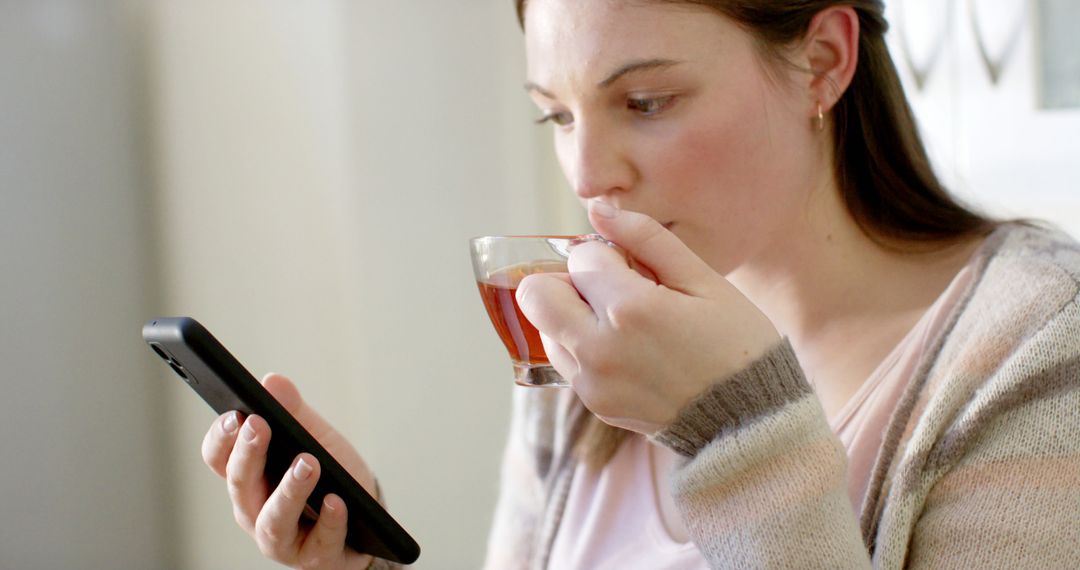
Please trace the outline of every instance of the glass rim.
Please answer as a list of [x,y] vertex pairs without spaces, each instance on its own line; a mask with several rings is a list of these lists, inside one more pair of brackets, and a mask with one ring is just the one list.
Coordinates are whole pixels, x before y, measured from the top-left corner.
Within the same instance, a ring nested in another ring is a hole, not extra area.
[[510,234],[477,236],[469,239],[470,246],[475,246],[479,244],[486,243],[508,242],[519,240],[531,240],[542,241],[561,240],[570,242],[579,241],[577,242],[598,241],[611,245],[615,245],[598,233],[591,233],[587,234],[572,235],[554,234],[526,234],[514,235]]
[[570,240],[577,239],[598,239],[602,237],[598,234],[592,233],[590,234],[579,234],[575,235],[571,234],[504,234],[476,236],[469,239],[470,242],[485,240],[500,240],[523,239],[566,239]]

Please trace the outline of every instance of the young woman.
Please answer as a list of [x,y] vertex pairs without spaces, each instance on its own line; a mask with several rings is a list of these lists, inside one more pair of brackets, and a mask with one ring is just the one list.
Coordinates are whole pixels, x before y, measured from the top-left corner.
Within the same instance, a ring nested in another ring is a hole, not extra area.
[[[634,268],[601,244],[575,248],[567,275],[530,276],[518,290],[521,307],[542,332],[552,364],[573,383],[573,391],[519,391],[487,562],[488,568],[739,568],[1066,567],[1080,560],[1080,249],[1061,234],[1026,224],[994,222],[960,205],[945,192],[931,171],[887,51],[881,0],[517,0],[528,57],[527,90],[553,128],[560,164],[598,232],[630,252]],[[294,566],[336,568],[383,564],[343,548],[344,505],[329,496],[314,528],[300,528],[298,520],[319,468],[305,455],[275,490],[260,474],[269,433],[261,419],[227,414],[212,426],[203,445],[206,463],[227,480],[238,521],[269,557]],[[356,452],[306,406],[288,380],[270,376],[267,386],[303,418],[370,489],[375,482]]]

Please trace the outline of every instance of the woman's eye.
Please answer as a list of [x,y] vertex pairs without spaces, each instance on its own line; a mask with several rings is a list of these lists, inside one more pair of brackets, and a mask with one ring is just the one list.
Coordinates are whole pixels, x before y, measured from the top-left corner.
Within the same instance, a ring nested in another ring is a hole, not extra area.
[[573,122],[573,116],[567,112],[547,112],[535,122],[538,124],[542,124],[547,122],[551,122],[559,126],[567,126]]
[[674,95],[643,98],[629,98],[627,101],[627,108],[639,114],[647,117],[655,115],[668,108],[675,99]]

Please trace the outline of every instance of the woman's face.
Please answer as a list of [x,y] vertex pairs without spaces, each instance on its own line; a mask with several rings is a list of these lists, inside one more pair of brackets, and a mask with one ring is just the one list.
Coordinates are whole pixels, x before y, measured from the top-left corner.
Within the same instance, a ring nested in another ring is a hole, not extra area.
[[529,0],[525,30],[529,93],[554,128],[555,147],[562,169],[580,200],[601,198],[625,209],[642,212],[665,224],[713,268],[725,274],[797,234],[797,226],[803,226],[810,191],[821,178],[821,159],[810,117],[817,106],[801,83],[770,77],[763,58],[758,55],[751,36],[717,13],[698,6],[624,0]]

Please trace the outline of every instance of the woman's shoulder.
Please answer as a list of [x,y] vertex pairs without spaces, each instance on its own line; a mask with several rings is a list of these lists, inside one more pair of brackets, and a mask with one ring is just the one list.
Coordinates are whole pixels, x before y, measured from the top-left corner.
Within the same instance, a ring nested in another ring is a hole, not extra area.
[[1066,333],[1080,326],[1080,312],[1077,307],[1077,299],[1080,294],[1080,244],[1062,231],[1029,223],[1004,223],[991,234],[975,257],[975,276],[966,300],[961,303],[942,349],[945,358],[952,351],[980,354],[981,370],[987,372],[1003,362],[996,362],[1030,348],[1032,341],[1041,347],[1039,353],[1052,349],[1058,355],[1080,355],[1080,338]]
[[[992,264],[994,271],[986,272],[990,278],[1004,278],[1015,277],[1018,272],[1025,273],[1033,271],[1045,278],[1029,284],[1040,286],[1053,286],[1056,280],[1061,287],[1075,289],[1080,278],[1080,243],[1074,238],[1058,228],[1036,222],[1010,222],[1001,224],[988,238],[983,255],[988,263],[987,270]],[[1027,282],[1022,280],[1016,284],[1022,286]]]
[[990,235],[976,257],[976,276],[965,299],[954,314],[951,326],[938,347],[927,377],[927,393],[952,402],[954,409],[968,407],[968,414],[985,405],[998,406],[990,402],[1021,393],[1030,395],[1060,389],[1063,384],[1073,384],[1080,388],[1080,243],[1059,230],[1033,224],[1008,223],[1001,226]]
[[1062,232],[1041,226],[1022,224],[1003,224],[988,238],[974,260],[977,275],[953,316],[949,327],[932,349],[910,406],[914,413],[909,418],[922,428],[908,428],[907,433],[918,433],[920,441],[938,441],[932,457],[923,458],[938,466],[957,460],[968,447],[988,434],[987,430],[1008,413],[1044,428],[1042,408],[1069,407],[1080,399],[1080,244]]
[[1070,318],[1062,313],[1069,304],[1074,304],[1080,291],[1080,243],[1060,230],[1031,223],[1005,223],[998,227],[987,239],[974,260],[976,277],[965,307],[960,316],[965,326],[975,328],[989,327],[1003,333],[1040,327],[1056,317]]

